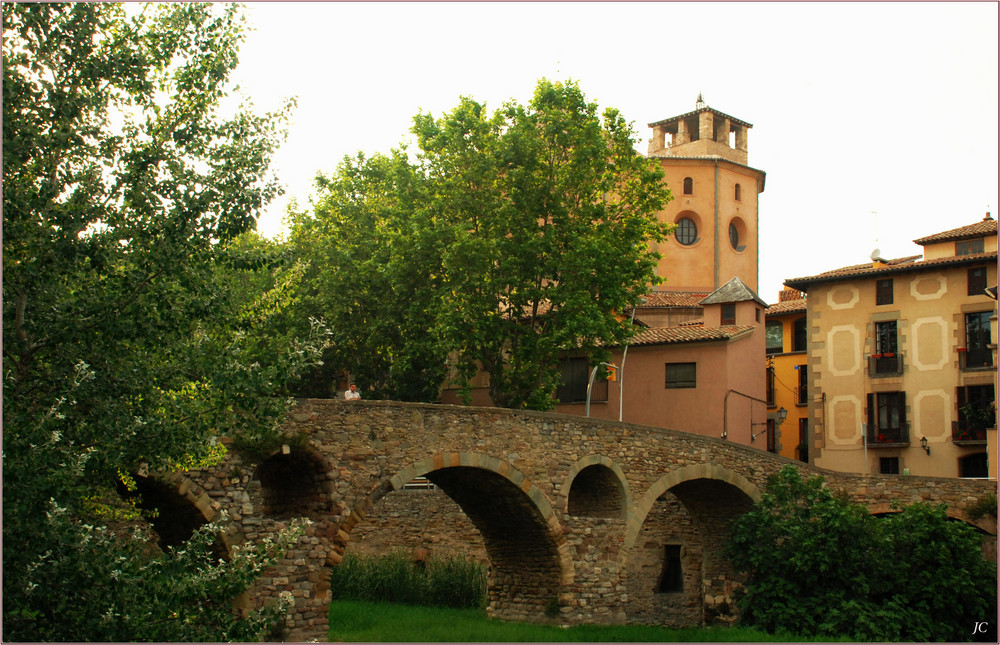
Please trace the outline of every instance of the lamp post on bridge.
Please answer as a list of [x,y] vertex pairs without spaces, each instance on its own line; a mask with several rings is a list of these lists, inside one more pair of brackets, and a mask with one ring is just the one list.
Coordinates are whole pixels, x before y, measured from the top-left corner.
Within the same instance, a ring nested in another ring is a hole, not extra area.
[[[612,363],[601,362],[592,369],[587,388],[586,407],[586,417],[590,418],[590,407],[592,387],[598,368],[602,365],[610,368],[609,373],[610,378],[607,380],[616,381],[617,379],[617,374],[618,366]],[[621,390],[619,395],[621,399]]]

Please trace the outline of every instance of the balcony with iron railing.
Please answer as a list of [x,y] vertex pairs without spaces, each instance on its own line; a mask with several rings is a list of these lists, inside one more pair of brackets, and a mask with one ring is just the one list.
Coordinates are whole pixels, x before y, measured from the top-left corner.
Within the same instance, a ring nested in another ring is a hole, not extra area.
[[974,370],[987,369],[993,367],[993,356],[992,349],[988,347],[979,347],[975,348],[958,348],[960,369],[963,370]]
[[867,429],[867,442],[870,447],[883,447],[887,448],[900,447],[904,447],[910,445],[909,428],[909,423],[902,423],[896,427],[886,427],[882,428],[869,426]]
[[983,428],[970,427],[970,424],[960,421],[952,421],[952,440],[955,445],[966,446],[985,446],[987,443],[987,430]]
[[870,377],[877,377],[898,376],[903,373],[903,355],[900,353],[886,353],[884,354],[873,354],[868,357]]

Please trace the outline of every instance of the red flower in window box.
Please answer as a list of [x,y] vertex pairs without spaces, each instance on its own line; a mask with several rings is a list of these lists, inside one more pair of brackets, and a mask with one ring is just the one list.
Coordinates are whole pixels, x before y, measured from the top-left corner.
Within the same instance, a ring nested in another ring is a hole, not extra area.
[[957,350],[959,352],[966,352],[968,348],[964,347],[958,347]]
[[891,358],[895,357],[895,353],[885,353],[883,356],[886,358]]
[[878,359],[882,358],[883,356],[883,354],[873,354],[873,358]]
[[883,434],[877,434],[876,437],[876,442],[887,442],[889,441],[889,437],[887,435]]

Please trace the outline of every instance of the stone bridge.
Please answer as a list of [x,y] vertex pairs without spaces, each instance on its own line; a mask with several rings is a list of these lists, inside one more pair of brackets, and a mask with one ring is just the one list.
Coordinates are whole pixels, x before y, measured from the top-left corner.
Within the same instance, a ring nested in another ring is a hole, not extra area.
[[[729,598],[738,582],[720,553],[730,520],[749,509],[771,474],[792,462],[807,476],[822,473],[828,485],[877,512],[920,500],[946,503],[952,516],[967,520],[962,508],[997,489],[994,481],[899,476],[858,476],[824,471],[756,449],[682,432],[548,413],[406,403],[301,399],[290,414],[283,440],[255,458],[231,449],[226,462],[211,469],[175,474],[143,481],[147,491],[182,502],[202,521],[222,519],[226,528],[221,540],[227,548],[268,537],[298,516],[311,520],[301,540],[251,589],[249,602],[263,602],[289,590],[296,601],[286,621],[292,640],[326,639],[330,568],[339,564],[356,530],[374,519],[382,502],[416,477],[425,476],[459,506],[480,538],[489,562],[489,613],[499,618],[532,621],[699,625],[733,618]],[[995,538],[996,524],[978,527]]]

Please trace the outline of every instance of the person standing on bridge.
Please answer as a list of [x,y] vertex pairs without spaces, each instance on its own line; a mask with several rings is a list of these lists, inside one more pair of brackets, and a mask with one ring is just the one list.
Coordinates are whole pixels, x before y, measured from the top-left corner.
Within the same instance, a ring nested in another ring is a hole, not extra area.
[[349,388],[344,394],[345,400],[357,400],[361,399],[361,395],[357,390],[356,384],[352,383]]

